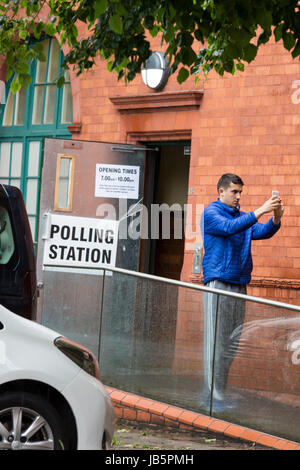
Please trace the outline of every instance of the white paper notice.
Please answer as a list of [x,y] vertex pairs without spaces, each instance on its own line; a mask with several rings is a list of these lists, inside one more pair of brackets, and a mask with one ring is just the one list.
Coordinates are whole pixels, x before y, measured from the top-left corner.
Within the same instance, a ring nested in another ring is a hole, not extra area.
[[115,198],[138,199],[139,195],[139,188],[140,166],[107,164],[96,164],[95,191],[95,197]]

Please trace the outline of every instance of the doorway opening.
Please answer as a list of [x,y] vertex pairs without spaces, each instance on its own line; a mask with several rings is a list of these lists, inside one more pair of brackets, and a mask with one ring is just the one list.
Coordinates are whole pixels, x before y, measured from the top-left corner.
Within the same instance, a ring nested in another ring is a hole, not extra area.
[[187,204],[191,141],[186,141],[145,143],[148,148],[152,146],[156,148],[157,152],[149,152],[146,159],[145,186],[144,196],[146,205],[148,209],[148,216],[149,238],[148,243],[144,244],[142,270],[154,275],[179,280],[182,268],[184,256],[184,234],[185,208]]

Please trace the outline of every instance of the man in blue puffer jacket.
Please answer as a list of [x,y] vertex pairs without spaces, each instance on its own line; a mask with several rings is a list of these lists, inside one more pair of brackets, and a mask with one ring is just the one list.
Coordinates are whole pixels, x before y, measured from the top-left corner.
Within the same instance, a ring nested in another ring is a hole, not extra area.
[[[239,203],[244,183],[239,176],[232,174],[225,174],[220,179],[217,186],[219,198],[206,207],[203,213],[201,224],[204,246],[203,269],[204,282],[207,287],[245,294],[247,285],[251,279],[252,266],[251,245],[252,240],[258,240],[270,238],[279,230],[284,209],[279,196],[273,196],[257,209],[248,213],[241,212]],[[219,401],[223,401],[227,382],[228,372],[236,351],[239,339],[239,332],[244,322],[245,312],[245,301],[228,296],[218,296],[212,293],[204,293],[204,299],[205,329],[204,346],[204,368],[205,390],[209,398]],[[273,211],[273,216],[266,224],[258,223],[258,219],[263,215]],[[231,344],[233,331],[235,343]]]

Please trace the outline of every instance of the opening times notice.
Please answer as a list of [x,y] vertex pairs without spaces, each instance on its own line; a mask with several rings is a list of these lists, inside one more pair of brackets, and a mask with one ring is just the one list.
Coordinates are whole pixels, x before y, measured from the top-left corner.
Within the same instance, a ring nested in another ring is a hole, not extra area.
[[139,195],[140,166],[125,165],[105,164],[100,164],[96,164],[95,191],[95,197],[137,199]]

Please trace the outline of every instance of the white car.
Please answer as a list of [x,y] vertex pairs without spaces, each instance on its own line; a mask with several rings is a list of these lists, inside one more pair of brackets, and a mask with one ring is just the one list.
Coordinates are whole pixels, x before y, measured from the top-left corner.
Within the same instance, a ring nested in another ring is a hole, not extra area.
[[27,449],[42,450],[70,449],[87,450],[95,450],[108,449],[113,437],[115,416],[110,398],[100,380],[97,360],[89,350],[61,336],[57,333],[37,323],[18,316],[0,305],[0,449],[23,450]]

